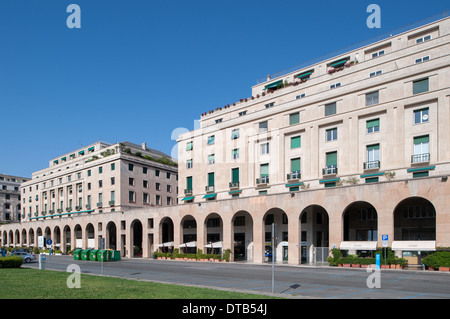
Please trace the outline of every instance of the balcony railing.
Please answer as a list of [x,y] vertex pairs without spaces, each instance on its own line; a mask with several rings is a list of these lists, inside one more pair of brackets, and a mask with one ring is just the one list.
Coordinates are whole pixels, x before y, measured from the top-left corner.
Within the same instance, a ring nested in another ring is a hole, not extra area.
[[411,162],[412,164],[416,163],[420,163],[429,162],[430,160],[430,153],[425,153],[421,154],[416,154],[411,156]]
[[86,209],[90,210],[91,208],[91,204],[86,204]]
[[187,195],[191,195],[193,192],[193,190],[191,189],[184,189],[184,194]]
[[287,180],[290,180],[301,179],[301,175],[300,171],[293,171],[295,172],[288,173],[287,176]]
[[256,184],[268,184],[269,182],[269,178],[268,176],[264,176],[256,179]]
[[116,201],[113,200],[109,201],[109,205],[112,206],[116,205],[115,204],[115,202]]
[[213,185],[209,185],[211,186],[205,186],[205,190],[207,193],[211,193],[214,192],[215,188],[215,186]]
[[372,161],[364,162],[363,167],[364,165],[364,170],[377,169],[381,168],[380,167],[380,161],[376,160],[378,161]]
[[239,188],[239,182],[230,182],[229,184],[229,188]]
[[97,205],[97,207],[102,207],[102,202],[98,202]]
[[338,168],[334,166],[329,166],[331,167],[323,168],[322,173],[324,175],[333,175],[337,174],[338,170]]

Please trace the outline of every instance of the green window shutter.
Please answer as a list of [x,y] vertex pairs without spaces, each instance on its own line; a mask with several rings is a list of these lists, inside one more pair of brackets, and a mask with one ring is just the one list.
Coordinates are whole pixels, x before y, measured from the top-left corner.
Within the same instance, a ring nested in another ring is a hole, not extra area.
[[331,152],[326,154],[326,165],[329,166],[337,166],[337,152]]
[[268,177],[269,175],[269,164],[261,164],[260,169],[260,176],[263,177]]
[[413,178],[426,177],[430,176],[429,175],[429,172],[428,171],[424,171],[422,172],[417,172],[413,173]]
[[429,142],[429,137],[427,134],[426,136],[414,137],[414,144],[418,144],[427,143]]
[[193,149],[193,142],[188,142],[186,148],[187,152],[188,151]]
[[293,113],[295,114],[290,114],[289,118],[290,120],[290,125],[297,124],[298,124],[300,120],[299,115],[299,113]]
[[297,137],[292,137],[291,140],[291,149],[296,148],[300,148],[301,146],[301,136],[295,136]]
[[239,183],[239,168],[233,168],[232,171],[232,183]]
[[293,158],[295,159],[291,159],[291,172],[292,172],[300,171],[300,167],[301,165],[300,166],[301,161],[300,163],[300,158]]
[[378,119],[373,119],[375,120],[370,120],[366,122],[367,127],[368,129],[371,128],[375,127],[380,125],[380,120]]
[[425,79],[418,80],[413,82],[413,94],[417,94],[421,93],[426,92],[429,90],[429,79],[427,78]]
[[214,186],[215,184],[214,172],[210,172],[212,173],[208,173],[208,186]]
[[379,150],[379,144],[374,144],[376,145],[368,145],[367,147],[367,151],[375,150]]
[[190,176],[186,178],[187,188],[188,189],[192,190],[192,176]]
[[372,178],[367,178],[365,179],[365,183],[375,183],[379,182],[379,178],[377,177],[370,177]]
[[213,135],[208,137],[208,141],[207,143],[208,145],[213,144],[214,144],[215,140],[215,136]]

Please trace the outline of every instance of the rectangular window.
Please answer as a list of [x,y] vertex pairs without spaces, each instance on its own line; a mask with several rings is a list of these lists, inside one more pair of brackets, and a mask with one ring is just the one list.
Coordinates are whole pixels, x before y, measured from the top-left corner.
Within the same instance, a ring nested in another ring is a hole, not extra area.
[[234,184],[239,184],[239,168],[233,168],[231,172],[232,182]]
[[330,89],[332,89],[337,88],[341,86],[341,83],[339,82],[331,85],[330,84]]
[[327,129],[326,132],[326,141],[332,141],[337,140],[337,128],[333,128],[331,129]]
[[133,171],[134,167],[134,165],[132,164],[128,164],[128,169],[129,171]]
[[370,133],[379,132],[380,126],[380,120],[378,119],[372,119],[374,120],[369,120],[366,122],[367,132],[368,133]]
[[427,134],[426,136],[414,137],[414,155],[424,154],[429,153],[429,137]]
[[296,137],[291,137],[291,149],[298,148],[302,147],[301,146],[301,136],[294,136]]
[[429,80],[430,79],[426,78],[424,79],[413,81],[413,95],[423,93],[429,91]]
[[102,170],[103,172],[101,165],[98,169],[100,174],[102,173]]
[[208,139],[207,144],[209,145],[213,145],[215,142],[215,136],[213,135],[211,136],[209,136]]
[[290,125],[298,124],[300,121],[300,116],[299,112],[291,114],[289,116],[289,121]]
[[129,191],[129,202],[135,202],[135,192],[133,191]]
[[188,176],[190,177],[186,177],[186,183],[187,187],[186,185],[187,190],[188,190],[192,191],[193,187],[192,178],[192,176]]
[[376,145],[371,145],[367,146],[366,150],[367,152],[367,161],[370,162],[375,162],[380,160],[379,153],[380,148],[379,144],[374,144]]
[[261,151],[261,155],[269,154],[269,143],[265,143],[260,145]]
[[379,103],[379,92],[377,91],[375,92],[374,92],[366,94],[366,106],[369,106],[374,105]]
[[430,56],[424,56],[426,57],[419,58],[415,60],[416,65],[417,64],[428,61],[430,60]]
[[291,160],[291,173],[300,173],[301,167],[301,162],[300,158],[294,158],[292,159]]
[[372,72],[370,73],[370,77],[373,77],[378,76],[382,74],[382,70],[377,70],[379,71]]
[[263,178],[267,178],[269,175],[269,164],[261,164],[260,167],[260,177]]
[[189,151],[193,149],[193,142],[191,141],[187,143],[186,147],[186,151]]
[[111,163],[111,171],[114,171],[115,169],[115,163]]
[[188,170],[189,169],[193,167],[193,161],[192,159],[188,159],[186,162],[186,166]]
[[147,167],[143,167],[143,174],[147,174],[148,168]]
[[208,172],[208,186],[214,186],[215,184],[215,176],[214,172],[210,172],[209,174]]
[[266,121],[262,122],[260,122],[259,125],[259,131],[260,133],[265,132],[269,131],[268,130],[268,122]]
[[272,103],[265,104],[266,109],[269,108],[273,107],[274,106],[274,102],[270,102]]
[[333,152],[326,153],[326,167],[323,171],[323,174],[337,174],[337,152],[335,151]]
[[239,149],[233,149],[232,152],[232,159],[239,159]]
[[239,129],[234,129],[232,130],[231,139],[235,139],[239,138]]
[[372,58],[374,58],[382,56],[385,54],[385,50],[380,50],[382,51],[375,52],[372,54]]
[[336,102],[328,104],[325,105],[325,116],[328,116],[336,114]]
[[243,111],[238,113],[239,117],[243,116],[247,114],[247,111]]
[[416,44],[418,44],[431,40],[431,35],[426,35],[428,36],[421,37],[416,39]]
[[215,162],[215,154],[212,154],[208,155],[208,164],[214,164]]
[[425,123],[429,121],[429,108],[422,108],[424,109],[414,110],[414,124],[416,124]]

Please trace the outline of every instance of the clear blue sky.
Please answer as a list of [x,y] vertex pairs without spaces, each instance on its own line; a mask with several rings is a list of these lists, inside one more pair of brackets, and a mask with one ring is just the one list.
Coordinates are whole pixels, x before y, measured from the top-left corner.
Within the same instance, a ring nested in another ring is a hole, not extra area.
[[[148,146],[170,154],[176,142],[171,135],[176,128],[194,129],[194,120],[200,118],[201,113],[251,96],[251,88],[257,80],[273,73],[434,15],[449,9],[445,0],[338,1],[210,0],[204,1],[158,0],[0,0],[0,173],[29,177],[33,172],[47,167],[50,159],[99,140],[113,143],[127,141],[138,143],[147,142]],[[381,29],[370,29],[366,26],[367,6],[373,2],[381,7]],[[79,4],[81,11],[81,29],[69,29],[66,24],[68,4]]]

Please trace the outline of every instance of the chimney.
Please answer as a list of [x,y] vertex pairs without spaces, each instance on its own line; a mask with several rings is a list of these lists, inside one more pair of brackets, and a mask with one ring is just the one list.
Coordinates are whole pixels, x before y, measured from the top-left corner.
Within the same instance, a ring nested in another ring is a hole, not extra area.
[[144,143],[146,142],[142,143],[142,149],[145,150],[146,150],[146,143]]

